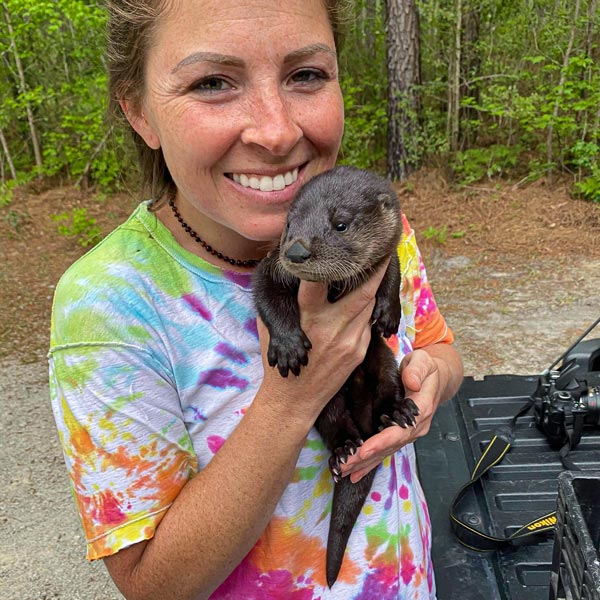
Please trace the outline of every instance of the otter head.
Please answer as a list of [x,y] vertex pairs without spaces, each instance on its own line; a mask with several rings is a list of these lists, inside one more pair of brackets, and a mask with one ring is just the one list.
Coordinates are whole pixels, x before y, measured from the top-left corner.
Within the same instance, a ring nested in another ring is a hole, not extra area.
[[280,244],[279,263],[284,270],[301,279],[326,282],[353,282],[353,287],[368,277],[373,269],[396,249],[400,235],[400,206],[396,195],[388,181],[370,172],[350,167],[337,167],[315,177],[302,187],[291,206]]

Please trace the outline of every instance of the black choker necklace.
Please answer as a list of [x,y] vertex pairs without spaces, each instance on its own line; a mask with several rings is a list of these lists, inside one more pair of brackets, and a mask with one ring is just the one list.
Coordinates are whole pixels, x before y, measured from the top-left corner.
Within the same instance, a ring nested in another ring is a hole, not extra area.
[[179,222],[184,230],[198,243],[208,252],[221,260],[234,266],[243,267],[254,267],[258,265],[260,261],[255,259],[241,260],[231,258],[217,251],[204,241],[200,237],[183,219],[175,205],[174,197],[169,199],[169,205],[171,208],[175,217]]

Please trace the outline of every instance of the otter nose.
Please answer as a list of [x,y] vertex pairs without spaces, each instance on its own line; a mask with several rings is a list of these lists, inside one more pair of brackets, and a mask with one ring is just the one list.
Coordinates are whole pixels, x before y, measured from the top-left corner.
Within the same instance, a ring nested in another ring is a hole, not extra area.
[[309,259],[311,255],[310,251],[300,242],[296,241],[285,253],[286,257],[293,263],[302,263]]

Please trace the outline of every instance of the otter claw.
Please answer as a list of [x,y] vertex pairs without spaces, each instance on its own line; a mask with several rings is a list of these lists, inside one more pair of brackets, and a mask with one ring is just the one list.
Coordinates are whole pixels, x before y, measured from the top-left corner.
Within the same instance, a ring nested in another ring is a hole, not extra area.
[[345,465],[347,462],[349,457],[355,455],[359,448],[364,442],[360,439],[356,441],[350,440],[346,440],[344,446],[336,448],[329,459],[329,466],[333,479],[336,483],[340,481],[342,476],[341,465]]
[[419,413],[419,409],[411,398],[401,398],[394,403],[394,406],[391,412],[391,417],[386,414],[380,416],[380,420],[383,428],[389,427],[395,425],[405,428],[409,425],[414,427],[416,424],[416,418]]
[[282,377],[287,377],[290,371],[296,376],[300,375],[302,366],[307,366],[309,359],[308,352],[311,348],[311,343],[302,330],[289,332],[285,335],[272,333],[270,339],[267,357],[269,365],[273,367],[277,366],[279,372]]

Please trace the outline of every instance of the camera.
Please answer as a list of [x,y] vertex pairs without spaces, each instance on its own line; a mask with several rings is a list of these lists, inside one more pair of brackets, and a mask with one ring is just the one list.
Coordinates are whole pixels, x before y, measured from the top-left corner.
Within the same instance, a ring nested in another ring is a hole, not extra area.
[[577,345],[574,352],[566,356],[560,368],[556,369],[550,368],[539,376],[537,388],[532,397],[534,404],[536,425],[545,434],[552,448],[560,448],[568,444],[571,450],[579,444],[585,426],[600,427],[600,384],[593,384],[594,379],[600,383],[600,338]]

